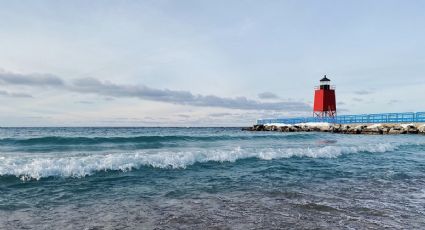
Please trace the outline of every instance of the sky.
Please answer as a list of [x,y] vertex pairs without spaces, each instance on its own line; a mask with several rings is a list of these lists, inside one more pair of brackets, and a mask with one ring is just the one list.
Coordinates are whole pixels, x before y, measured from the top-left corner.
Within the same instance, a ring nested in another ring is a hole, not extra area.
[[106,0],[76,1],[0,1],[0,126],[249,126],[260,118],[311,116],[314,88],[325,73],[336,87],[338,114],[347,114],[425,111],[425,1],[357,0],[335,1],[254,1],[194,0],[110,1]]

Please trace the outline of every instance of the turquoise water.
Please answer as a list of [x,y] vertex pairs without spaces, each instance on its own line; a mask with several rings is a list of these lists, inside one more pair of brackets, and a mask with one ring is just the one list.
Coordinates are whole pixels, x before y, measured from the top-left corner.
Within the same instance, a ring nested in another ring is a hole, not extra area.
[[382,136],[346,135],[322,133],[294,133],[244,132],[237,128],[1,128],[0,133],[0,229],[164,229],[187,228],[197,229],[214,228],[224,229],[331,228],[399,228],[418,229],[425,227],[425,136],[417,135]]

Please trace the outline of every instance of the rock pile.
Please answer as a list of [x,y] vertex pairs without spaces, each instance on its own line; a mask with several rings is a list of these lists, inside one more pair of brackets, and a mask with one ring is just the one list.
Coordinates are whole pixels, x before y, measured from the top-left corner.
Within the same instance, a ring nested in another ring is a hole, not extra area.
[[325,123],[319,124],[314,124],[304,123],[306,124],[286,125],[282,124],[268,125],[256,125],[247,128],[243,128],[242,130],[249,131],[265,131],[288,132],[326,132],[348,134],[367,134],[372,135],[395,134],[425,134],[425,124],[375,124],[371,125],[361,124],[350,125],[332,124]]

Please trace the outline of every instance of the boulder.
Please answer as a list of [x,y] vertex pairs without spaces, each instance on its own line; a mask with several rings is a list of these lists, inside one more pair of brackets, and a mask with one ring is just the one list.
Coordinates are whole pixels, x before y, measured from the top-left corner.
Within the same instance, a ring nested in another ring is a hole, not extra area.
[[289,126],[288,129],[287,133],[288,132],[293,132],[298,131],[293,127],[295,126]]
[[352,134],[361,134],[363,130],[368,126],[365,125],[357,125],[359,126],[351,127],[347,130],[347,133]]
[[388,134],[401,134],[404,132],[401,130],[397,130],[393,128],[391,128],[388,132]]
[[404,129],[408,134],[418,134],[419,130],[413,125],[407,125],[409,126],[405,126]]
[[388,134],[404,134],[408,132],[400,125],[393,125],[388,132]]
[[310,130],[314,132],[320,132],[321,131],[320,127],[316,126],[313,126],[309,127]]
[[331,131],[331,127],[329,126],[320,126],[319,128],[321,132],[330,132]]
[[310,127],[306,125],[302,125],[301,127],[301,131],[308,132],[312,131],[311,130]]
[[295,127],[297,128],[299,132],[308,132],[309,130],[307,126],[305,125],[296,125]]
[[392,125],[391,128],[393,130],[400,130],[398,131],[403,130],[403,127],[401,125],[397,124],[394,125]]
[[338,124],[334,124],[336,125],[332,125],[330,128],[330,131],[334,133],[340,133],[342,129],[342,125]]
[[302,130],[301,126],[295,125],[288,127],[288,131],[291,132],[298,132],[302,131]]
[[265,126],[263,125],[254,125],[253,130],[256,131],[264,131],[265,130]]
[[374,127],[368,128],[370,127],[368,127],[362,130],[362,133],[365,134],[383,134],[383,132],[382,127],[378,126]]
[[281,126],[279,129],[280,132],[288,132],[289,131],[289,127],[287,126]]
[[344,133],[349,134],[360,134],[361,132],[361,131],[354,127],[351,127]]
[[425,134],[425,125],[422,125],[418,127],[418,133],[423,134]]
[[274,125],[270,126],[270,131],[278,131],[278,127]]
[[348,133],[348,130],[351,128],[350,125],[342,125],[340,129],[341,131],[341,133]]
[[383,128],[382,126],[382,134],[388,134],[390,129],[390,127],[388,127],[384,126]]
[[383,134],[383,129],[382,131],[383,126],[380,124],[375,124],[371,125],[365,127],[361,127],[363,128],[362,130],[362,134],[370,134],[372,135]]

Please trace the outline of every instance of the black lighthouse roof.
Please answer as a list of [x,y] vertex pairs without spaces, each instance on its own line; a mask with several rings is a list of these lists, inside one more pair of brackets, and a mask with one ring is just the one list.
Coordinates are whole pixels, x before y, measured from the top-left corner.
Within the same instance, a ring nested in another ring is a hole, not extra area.
[[330,79],[327,78],[325,74],[324,77],[319,81],[322,82],[326,82],[324,81],[330,82]]

